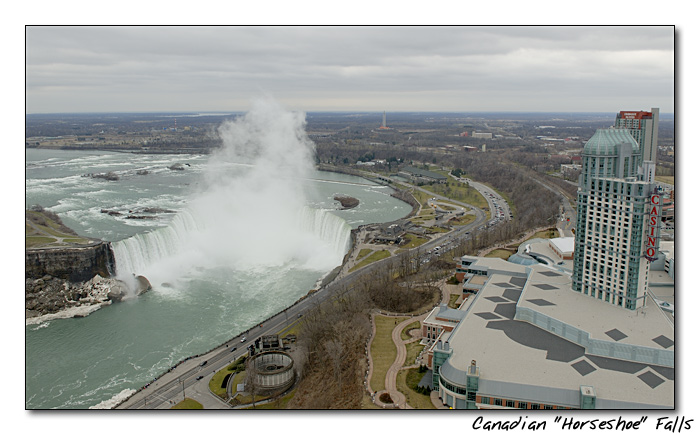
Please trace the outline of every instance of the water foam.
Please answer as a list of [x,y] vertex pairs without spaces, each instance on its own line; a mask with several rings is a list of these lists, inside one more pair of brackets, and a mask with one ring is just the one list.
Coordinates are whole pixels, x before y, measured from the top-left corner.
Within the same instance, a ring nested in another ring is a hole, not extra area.
[[129,389],[125,389],[109,399],[103,401],[95,405],[89,407],[89,409],[111,409],[132,395],[137,390]]
[[235,270],[249,270],[279,267],[292,263],[297,266],[314,270],[329,270],[340,264],[349,244],[350,228],[345,221],[326,210],[309,208],[305,188],[309,188],[305,182],[313,172],[313,145],[304,132],[304,115],[286,111],[274,101],[264,99],[254,102],[252,110],[244,116],[222,124],[219,131],[224,146],[212,155],[202,172],[202,178],[186,207],[173,218],[169,225],[113,244],[118,278],[126,281],[131,274],[144,275],[156,286],[186,277],[196,270],[223,267]]

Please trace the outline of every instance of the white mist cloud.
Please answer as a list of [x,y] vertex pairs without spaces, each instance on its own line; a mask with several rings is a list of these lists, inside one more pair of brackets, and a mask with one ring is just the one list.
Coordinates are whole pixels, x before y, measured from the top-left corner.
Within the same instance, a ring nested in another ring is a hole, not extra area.
[[128,271],[147,276],[155,286],[211,267],[224,267],[239,270],[264,270],[271,267],[287,267],[291,265],[326,272],[341,263],[350,227],[341,219],[327,211],[309,209],[304,183],[314,172],[314,147],[304,131],[305,114],[288,111],[269,97],[254,101],[248,114],[222,125],[219,130],[224,146],[212,155],[204,172],[204,187],[190,200],[187,209],[174,218],[169,227],[157,230],[134,243],[128,242],[133,257],[146,257],[132,261],[139,266]]

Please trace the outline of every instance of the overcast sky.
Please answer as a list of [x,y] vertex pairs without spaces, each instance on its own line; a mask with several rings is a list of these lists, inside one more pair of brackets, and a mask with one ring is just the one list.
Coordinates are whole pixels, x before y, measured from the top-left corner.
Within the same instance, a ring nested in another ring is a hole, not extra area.
[[672,26],[552,27],[111,27],[26,27],[26,113],[148,111],[247,111],[251,99],[263,94],[272,96],[291,109],[305,111],[527,111],[606,112],[660,108],[662,112],[674,112],[674,30]]

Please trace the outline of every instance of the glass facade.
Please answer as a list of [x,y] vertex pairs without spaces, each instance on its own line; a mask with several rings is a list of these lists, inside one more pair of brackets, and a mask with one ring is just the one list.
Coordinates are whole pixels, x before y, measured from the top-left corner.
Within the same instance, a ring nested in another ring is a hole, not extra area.
[[582,156],[582,173],[579,180],[572,286],[575,291],[591,296],[609,303],[635,310],[643,300],[646,290],[645,286],[648,269],[648,263],[643,258],[645,227],[651,184],[628,175],[637,173],[637,167],[641,164],[639,146],[626,130],[598,130],[585,146]]

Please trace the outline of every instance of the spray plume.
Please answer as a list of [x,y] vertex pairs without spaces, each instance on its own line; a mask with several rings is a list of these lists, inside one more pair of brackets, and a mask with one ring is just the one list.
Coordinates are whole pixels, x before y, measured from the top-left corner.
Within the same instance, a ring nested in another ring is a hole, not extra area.
[[169,282],[191,271],[215,267],[224,267],[240,270],[263,270],[269,267],[300,267],[322,271],[330,270],[341,262],[349,240],[349,226],[340,218],[326,211],[308,209],[304,186],[313,171],[314,145],[306,135],[304,114],[287,111],[272,99],[267,98],[253,102],[251,110],[245,115],[222,124],[218,130],[224,146],[212,154],[203,176],[203,187],[189,202],[187,209],[177,215],[169,226],[118,243],[114,250],[119,274],[143,274],[156,286],[163,282]]

